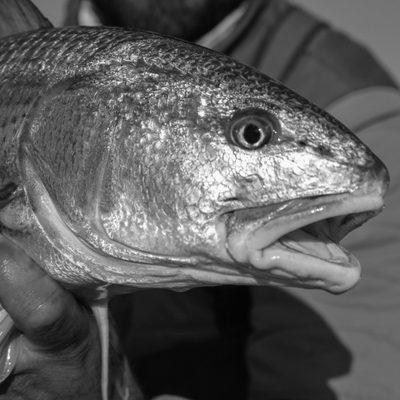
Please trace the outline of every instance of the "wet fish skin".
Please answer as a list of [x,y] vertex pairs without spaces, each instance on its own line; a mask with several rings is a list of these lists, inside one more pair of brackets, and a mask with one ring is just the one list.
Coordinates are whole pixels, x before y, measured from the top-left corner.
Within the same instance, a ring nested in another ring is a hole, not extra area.
[[[264,237],[273,238],[267,222],[271,217],[281,235],[296,229],[307,220],[316,220],[337,215],[331,210],[336,207],[343,213],[377,210],[380,206],[389,179],[386,169],[370,150],[337,121],[299,96],[263,75],[224,56],[184,42],[152,34],[105,28],[67,28],[63,29],[44,29],[0,40],[0,230],[1,237],[24,251],[55,279],[76,293],[91,306],[99,326],[102,351],[102,398],[106,400],[108,391],[108,341],[107,300],[109,296],[136,288],[165,287],[181,290],[200,285],[233,284],[271,284],[318,287],[337,292],[349,289],[359,278],[359,266],[351,260],[341,265],[334,252],[318,251],[277,238],[278,244],[263,243]],[[234,133],[238,123],[257,120],[272,135],[258,150],[243,149]],[[14,369],[18,345],[6,336],[13,328],[12,320],[5,310],[0,309],[2,348],[7,362],[2,371],[4,380]],[[291,217],[291,210],[302,210],[303,215]],[[297,231],[290,237],[303,239],[304,235]],[[335,259],[323,262],[321,254]],[[308,256],[292,249],[304,249]],[[361,199],[362,208],[355,205]]]
[[[1,212],[2,234],[20,246],[56,279],[73,288],[107,285],[187,287],[203,284],[232,283],[267,283],[236,263],[228,253],[218,225],[227,213],[244,208],[252,208],[301,198],[373,189],[384,194],[389,176],[384,166],[346,127],[298,95],[254,70],[220,54],[177,40],[156,35],[108,28],[47,29],[3,39],[0,43],[0,123],[1,129],[0,186],[14,182],[20,189]],[[233,144],[230,135],[231,124],[243,110],[267,112],[277,125],[271,141],[261,149],[250,151]]]

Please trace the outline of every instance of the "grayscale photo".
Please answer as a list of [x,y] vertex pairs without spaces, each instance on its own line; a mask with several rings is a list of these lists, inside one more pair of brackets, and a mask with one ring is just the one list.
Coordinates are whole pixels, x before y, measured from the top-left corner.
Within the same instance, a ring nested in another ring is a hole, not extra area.
[[400,0],[337,0],[0,0],[0,400],[400,400]]

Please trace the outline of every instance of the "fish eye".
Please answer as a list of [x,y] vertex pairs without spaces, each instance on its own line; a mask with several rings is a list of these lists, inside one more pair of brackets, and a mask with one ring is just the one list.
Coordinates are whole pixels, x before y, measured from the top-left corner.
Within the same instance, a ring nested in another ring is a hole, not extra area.
[[247,150],[255,150],[260,148],[269,143],[273,137],[274,134],[277,130],[277,125],[278,123],[275,116],[265,111],[256,109],[251,109],[253,110],[242,111],[235,115],[230,126],[230,138],[233,143]]

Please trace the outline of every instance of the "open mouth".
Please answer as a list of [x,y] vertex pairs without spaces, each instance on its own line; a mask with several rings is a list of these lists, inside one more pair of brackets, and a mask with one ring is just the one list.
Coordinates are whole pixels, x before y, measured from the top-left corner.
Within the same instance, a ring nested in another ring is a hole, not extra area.
[[383,205],[381,194],[368,194],[355,192],[309,198],[298,199],[267,206],[233,211],[226,216],[226,241],[227,251],[234,260],[248,267],[261,281],[270,280],[293,286],[318,287],[334,292],[341,292],[349,289],[358,282],[360,274],[360,265],[356,257],[342,247],[339,243],[344,236],[379,212]]
[[367,211],[365,212],[357,213],[329,218],[305,226],[294,231],[290,232],[278,239],[279,244],[283,246],[290,251],[297,252],[326,261],[351,267],[353,263],[357,262],[354,256],[338,243],[348,233],[353,230],[375,215],[379,211]]

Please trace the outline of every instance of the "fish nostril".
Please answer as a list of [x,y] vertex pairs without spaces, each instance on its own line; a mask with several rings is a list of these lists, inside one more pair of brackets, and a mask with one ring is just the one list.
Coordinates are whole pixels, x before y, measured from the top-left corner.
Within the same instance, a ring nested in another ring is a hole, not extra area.
[[329,156],[330,158],[333,154],[331,150],[326,146],[322,145],[318,145],[316,148],[316,151],[320,154],[324,156]]
[[[330,148],[324,145],[321,144],[317,146],[311,146],[316,152],[323,156],[332,157],[333,155],[333,154]],[[299,140],[297,143],[299,146],[304,147],[308,146],[309,145],[307,141],[303,140]]]

